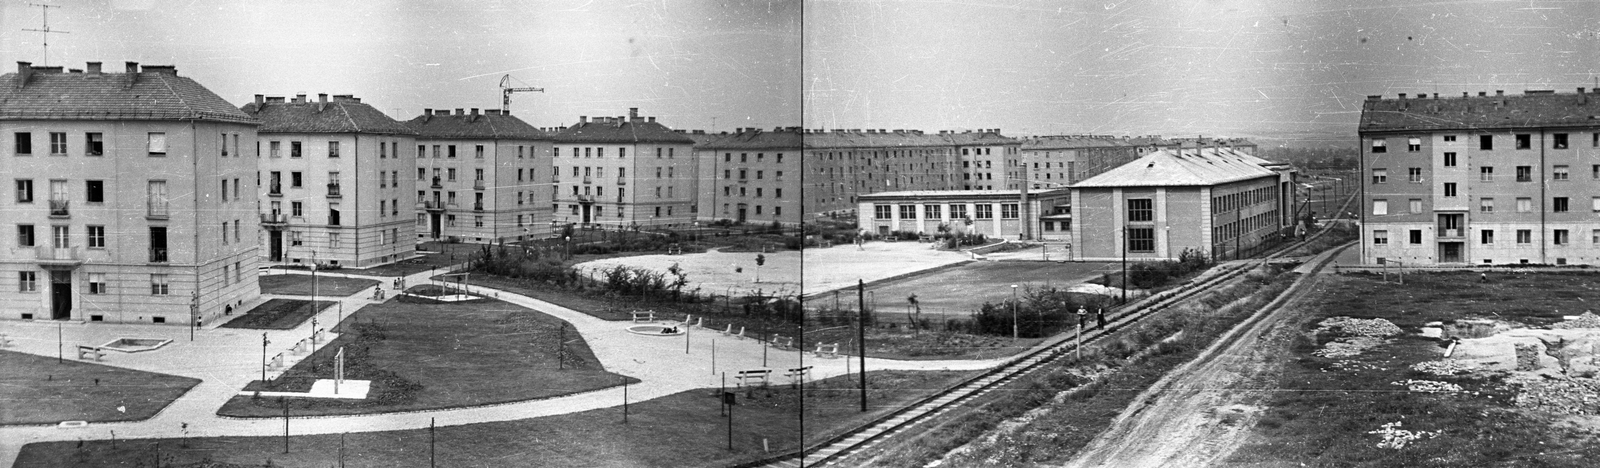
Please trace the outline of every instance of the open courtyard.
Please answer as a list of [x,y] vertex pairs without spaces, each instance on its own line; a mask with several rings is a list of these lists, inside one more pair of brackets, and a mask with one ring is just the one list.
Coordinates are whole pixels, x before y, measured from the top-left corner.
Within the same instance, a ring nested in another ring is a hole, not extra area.
[[[717,252],[677,255],[647,255],[604,259],[577,264],[577,268],[587,273],[601,271],[619,265],[665,271],[675,263],[688,274],[689,290],[700,288],[703,293],[720,295],[731,291],[737,295],[740,291],[809,295],[854,285],[858,279],[871,282],[970,260],[968,255],[958,251],[934,250],[933,244],[912,242],[868,242],[860,248],[854,245],[839,245],[829,248],[808,248],[803,251],[783,251],[761,254],[750,252],[729,253]],[[756,255],[765,255],[765,264],[759,268],[759,283],[756,262]]]

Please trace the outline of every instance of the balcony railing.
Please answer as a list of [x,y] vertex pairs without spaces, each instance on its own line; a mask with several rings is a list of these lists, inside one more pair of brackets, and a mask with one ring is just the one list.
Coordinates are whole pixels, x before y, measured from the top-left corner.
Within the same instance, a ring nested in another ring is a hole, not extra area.
[[620,177],[616,179],[616,185],[622,186],[623,185],[627,185],[627,179],[622,177]]
[[49,200],[49,217],[54,218],[65,218],[69,216],[69,200]]
[[168,262],[168,249],[162,248],[149,248],[150,256],[149,263],[163,263]]
[[342,198],[341,189],[341,185],[336,183],[331,183],[327,185],[328,191],[327,198]]
[[484,190],[486,186],[484,179],[475,179],[474,184],[474,190]]
[[584,176],[583,180],[583,184],[592,184],[593,182],[591,176]]
[[1462,237],[1462,230],[1458,229],[1441,229],[1441,237]]
[[482,203],[475,203],[473,206],[473,210],[476,211],[484,211],[484,207]]
[[36,259],[42,264],[47,265],[76,265],[83,263],[83,253],[79,247],[65,247],[35,246]]
[[158,201],[152,200],[147,203],[147,219],[158,220],[169,219],[169,204],[165,201]]
[[583,195],[576,195],[575,197],[579,202],[590,203],[594,202],[597,199],[592,195],[585,194]]
[[278,213],[261,213],[260,216],[261,223],[265,225],[282,225],[287,223],[287,216],[279,211]]
[[281,183],[275,183],[270,183],[268,194],[270,196],[282,196]]
[[441,179],[437,176],[433,176],[431,187],[437,189],[442,188]]
[[422,201],[417,203],[417,208],[419,209],[431,211],[441,211],[445,209],[444,205],[438,201]]

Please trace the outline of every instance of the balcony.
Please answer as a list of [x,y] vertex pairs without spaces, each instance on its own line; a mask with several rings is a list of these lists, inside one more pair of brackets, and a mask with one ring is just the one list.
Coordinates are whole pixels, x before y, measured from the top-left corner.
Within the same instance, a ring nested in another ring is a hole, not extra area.
[[164,248],[153,248],[149,249],[150,254],[149,261],[151,263],[164,263],[168,262],[168,249]]
[[1459,238],[1463,237],[1463,233],[1461,229],[1440,229],[1439,232],[1440,232],[1439,236],[1442,238]]
[[592,184],[593,182],[591,176],[587,176],[587,175],[583,177],[583,184]]
[[49,217],[59,219],[69,217],[69,200],[49,200]]
[[36,260],[40,266],[47,269],[71,269],[81,265],[84,261],[83,253],[79,247],[59,247],[35,246]]
[[623,186],[627,185],[627,179],[625,178],[620,177],[616,179],[616,185]]
[[596,200],[595,196],[586,194],[584,195],[575,195],[575,198],[581,203],[594,203]]
[[269,185],[268,196],[280,197],[282,196],[281,183],[274,182]]
[[152,200],[147,203],[147,219],[152,220],[164,220],[169,219],[169,204],[165,201],[156,201]]
[[437,189],[442,188],[441,179],[437,175],[432,178],[431,188]]
[[445,210],[445,206],[439,201],[422,201],[417,203],[417,209],[433,212],[441,212]]
[[336,183],[331,183],[327,185],[328,190],[327,197],[330,198],[342,198],[341,185]]
[[484,179],[476,179],[474,182],[474,190],[484,190],[486,186]]
[[279,212],[280,213],[262,213],[259,215],[262,226],[270,230],[277,230],[286,227],[287,222],[287,218],[283,213]]
[[484,207],[482,203],[475,203],[473,206],[473,211],[481,212],[484,211]]

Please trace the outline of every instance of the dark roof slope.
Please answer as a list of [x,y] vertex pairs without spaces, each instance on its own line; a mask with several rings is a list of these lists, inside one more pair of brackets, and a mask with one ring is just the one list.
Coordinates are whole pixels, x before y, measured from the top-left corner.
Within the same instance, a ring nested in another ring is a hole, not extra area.
[[661,124],[641,118],[623,118],[602,117],[592,120],[588,120],[575,124],[556,133],[554,137],[557,143],[657,143],[696,144],[695,140],[683,134],[676,132]]
[[425,114],[412,119],[404,124],[417,132],[419,138],[452,139],[504,139],[551,140],[550,134],[528,124],[515,116],[495,110],[488,113],[450,115],[443,111],[438,111],[433,114]]
[[413,135],[417,133],[402,123],[391,118],[375,108],[351,97],[337,96],[330,102],[280,102],[270,101],[259,104],[255,103],[246,104],[242,110],[262,121],[260,133],[356,133]]
[[868,131],[835,129],[828,131],[811,131],[803,135],[804,148],[885,148],[908,147],[951,147],[951,142],[942,135],[928,135],[918,130]]
[[1526,91],[1524,95],[1505,95],[1458,97],[1444,97],[1384,99],[1373,96],[1364,101],[1359,130],[1363,132],[1420,130],[1465,130],[1544,126],[1551,127],[1600,125],[1600,94],[1582,92],[1575,94],[1557,94],[1552,91]]
[[174,66],[146,66],[141,73],[99,73],[97,63],[91,66],[92,73],[75,72],[62,73],[60,67],[33,67],[29,70],[0,75],[0,119],[10,120],[33,119],[74,120],[204,120],[251,124],[259,123],[254,119],[192,79],[178,75]]
[[1004,136],[997,131],[976,131],[950,132],[940,133],[953,145],[963,146],[976,145],[1000,145],[1021,144],[1022,140],[1017,139]]
[[802,136],[797,126],[789,129],[778,129],[774,131],[764,131],[760,129],[747,129],[738,133],[726,135],[722,138],[699,146],[705,149],[723,150],[748,149],[788,149],[799,150],[802,146]]

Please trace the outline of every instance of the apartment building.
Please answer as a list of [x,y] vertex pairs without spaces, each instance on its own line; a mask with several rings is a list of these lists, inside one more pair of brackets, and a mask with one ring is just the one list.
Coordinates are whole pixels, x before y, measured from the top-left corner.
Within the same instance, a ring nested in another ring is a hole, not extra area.
[[415,163],[410,170],[415,171],[415,198],[407,201],[415,208],[407,216],[414,217],[416,237],[430,239],[453,239],[466,242],[492,243],[547,236],[551,231],[551,168],[553,142],[550,134],[530,125],[506,111],[456,108],[453,113],[444,109],[428,109],[406,124],[416,132]]
[[1039,136],[1027,139],[1021,145],[1021,162],[1027,175],[1031,189],[1064,187],[1122,165],[1155,150],[1148,146],[1139,146],[1124,137],[1089,135]]
[[1362,259],[1366,265],[1396,261],[1409,265],[1565,264],[1600,264],[1600,169],[1600,124],[1593,120],[1600,112],[1600,90],[1577,89],[1577,93],[1561,94],[1548,90],[1529,90],[1520,95],[1481,92],[1457,97],[1425,93],[1411,98],[1402,93],[1391,99],[1370,95],[1364,103],[1360,127],[1362,186]]
[[622,229],[644,226],[673,226],[693,223],[696,217],[699,184],[694,147],[696,140],[656,122],[655,117],[640,117],[637,108],[630,108],[627,116],[589,118],[580,115],[579,122],[556,133],[553,165],[548,165],[552,178],[547,194],[552,197],[555,225],[578,225]]
[[157,323],[194,323],[227,314],[260,296],[257,281],[258,247],[254,237],[257,205],[256,159],[243,153],[256,145],[258,121],[192,79],[178,75],[176,67],[127,63],[123,73],[108,73],[95,61],[83,68],[39,67],[20,61],[16,72],[0,76],[0,175],[14,190],[0,201],[4,214],[5,247],[0,254],[0,315],[8,318]]
[[801,208],[805,216],[854,218],[859,195],[890,191],[952,190],[962,188],[959,151],[949,139],[937,134],[929,135],[919,130],[846,129],[813,129],[802,131],[804,166]]
[[1295,222],[1295,169],[1285,164],[1266,161],[1233,149],[1209,148],[1197,150],[1162,149],[1072,185],[1071,259],[1085,261],[1177,259],[1185,249],[1194,249],[1214,259],[1232,259],[1249,253]]
[[362,268],[413,257],[416,224],[413,218],[414,163],[400,154],[414,145],[416,132],[354,96],[319,94],[315,102],[301,94],[289,100],[257,94],[254,101],[241,109],[261,122],[256,150],[260,183],[260,253],[268,262],[311,263]]
[[939,135],[951,145],[960,158],[961,187],[966,190],[997,190],[1020,189],[1026,177],[1021,162],[1021,152],[1022,140],[1006,137],[1001,134],[999,129],[984,129],[976,131],[940,131]]
[[768,131],[752,128],[740,130],[696,147],[696,156],[702,189],[698,191],[697,219],[707,221],[725,220],[766,224],[776,222],[786,225],[798,225],[803,219],[800,203],[802,186],[801,175],[802,134],[799,127],[779,128]]

